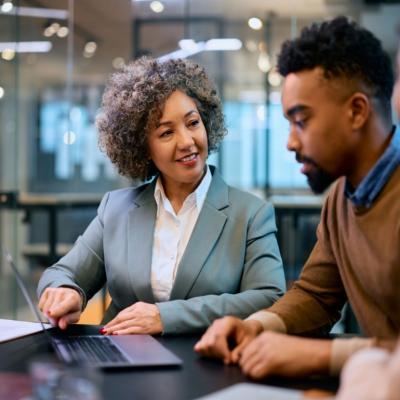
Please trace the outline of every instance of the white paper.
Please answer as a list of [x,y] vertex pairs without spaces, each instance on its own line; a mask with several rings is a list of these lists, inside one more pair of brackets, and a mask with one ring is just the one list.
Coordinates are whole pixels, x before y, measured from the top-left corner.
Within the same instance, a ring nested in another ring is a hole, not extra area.
[[[0,343],[6,341],[21,337],[42,331],[42,327],[40,323],[32,322],[20,321],[14,320],[0,319]],[[48,329],[52,326],[49,324],[44,324],[45,328]]]
[[229,387],[198,399],[196,400],[241,400],[245,399],[258,400],[298,400],[303,398],[302,391],[275,387],[260,384],[244,383],[240,383]]

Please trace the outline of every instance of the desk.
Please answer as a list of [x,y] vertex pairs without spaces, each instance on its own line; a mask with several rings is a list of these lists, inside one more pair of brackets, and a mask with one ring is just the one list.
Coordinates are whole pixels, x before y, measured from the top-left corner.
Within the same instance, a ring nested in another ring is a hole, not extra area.
[[[46,248],[49,264],[54,263],[60,256],[59,252],[63,252],[64,248],[58,243],[58,220],[57,215],[60,210],[65,210],[75,208],[96,208],[100,202],[102,195],[98,194],[73,194],[69,193],[47,194],[18,193],[14,192],[5,192],[0,195],[0,205],[4,208],[16,209],[25,211],[28,217],[30,212],[41,210],[46,212],[48,216],[48,244]],[[34,247],[32,251],[34,255],[36,249]]]
[[[135,368],[101,372],[103,384],[103,399],[122,400],[127,399],[144,400],[183,400],[194,399],[239,382],[249,382],[237,366],[226,366],[217,360],[200,358],[192,349],[199,336],[164,336],[156,338],[184,361],[182,367],[156,368]],[[49,351],[43,333],[34,335],[6,343],[0,344],[0,371],[6,371],[23,372],[27,370],[28,361],[38,355]],[[338,379],[328,378],[293,380],[271,378],[264,380],[266,384],[290,388],[305,389],[315,388],[336,391],[338,384]],[[69,328],[72,333],[97,333],[97,327],[85,325],[76,325]]]
[[[324,199],[324,196],[300,195],[275,195],[267,198],[273,205],[275,209],[276,222],[278,231],[277,236],[278,243],[284,263],[286,277],[289,284],[298,278],[299,271],[308,257],[309,253],[314,245],[316,239],[315,235],[316,225],[319,219]],[[304,225],[299,226],[299,219],[305,217],[309,220],[304,222],[310,227],[312,227],[312,231],[304,232]],[[302,236],[305,232],[306,236]],[[311,219],[309,217],[315,217]]]
[[282,224],[282,218],[286,215],[291,215],[294,219],[294,223],[296,224],[298,216],[308,214],[319,215],[323,206],[324,198],[323,196],[299,195],[274,195],[267,198],[273,205],[275,209],[277,224],[279,228]]

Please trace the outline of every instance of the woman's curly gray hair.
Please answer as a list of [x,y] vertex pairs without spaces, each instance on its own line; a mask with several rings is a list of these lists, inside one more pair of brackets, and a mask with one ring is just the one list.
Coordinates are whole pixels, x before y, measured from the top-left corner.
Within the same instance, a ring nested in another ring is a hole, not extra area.
[[214,86],[207,76],[203,67],[187,60],[181,59],[170,60],[162,62],[147,57],[143,57],[126,66],[120,71],[112,75],[106,87],[102,101],[102,108],[96,120],[99,136],[100,147],[117,167],[120,174],[135,179],[146,180],[157,174],[157,170],[149,158],[148,143],[147,138],[148,132],[155,128],[162,115],[162,110],[166,100],[175,90],[181,90],[194,100],[206,129],[208,140],[209,152],[215,151],[226,132],[221,102]]

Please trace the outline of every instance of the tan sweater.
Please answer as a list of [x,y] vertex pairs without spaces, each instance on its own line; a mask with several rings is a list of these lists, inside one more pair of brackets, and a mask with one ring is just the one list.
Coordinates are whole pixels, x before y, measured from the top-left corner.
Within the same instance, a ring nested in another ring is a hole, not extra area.
[[[317,242],[303,269],[299,279],[288,292],[262,315],[253,314],[249,319],[259,319],[263,324],[265,329],[272,329],[298,335],[313,335],[329,331],[330,327],[339,317],[339,313],[346,299],[350,302],[358,321],[366,335],[375,338],[374,342],[389,347],[395,344],[395,339],[400,332],[400,167],[397,167],[370,209],[357,208],[344,195],[345,178],[339,179],[330,190],[322,211],[320,223],[317,232]],[[355,350],[360,346],[351,346]],[[342,354],[343,361],[347,358]]]

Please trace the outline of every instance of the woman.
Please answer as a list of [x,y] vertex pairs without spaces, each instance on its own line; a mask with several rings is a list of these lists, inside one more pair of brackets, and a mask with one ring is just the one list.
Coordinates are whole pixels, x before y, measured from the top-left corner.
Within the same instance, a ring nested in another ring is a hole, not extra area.
[[203,330],[215,319],[227,314],[245,317],[255,311],[269,306],[281,296],[285,288],[283,269],[275,235],[275,221],[272,207],[258,198],[227,186],[215,169],[206,164],[209,152],[215,150],[226,132],[220,102],[215,89],[200,66],[185,60],[172,60],[162,63],[150,58],[141,58],[113,75],[104,93],[101,113],[97,120],[101,146],[122,175],[149,182],[137,188],[122,189],[107,193],[100,204],[97,215],[69,253],[57,263],[45,271],[39,283],[40,309],[61,328],[77,321],[87,301],[106,283],[112,299],[104,318],[107,323],[101,331],[105,334],[158,333],[179,333]]

